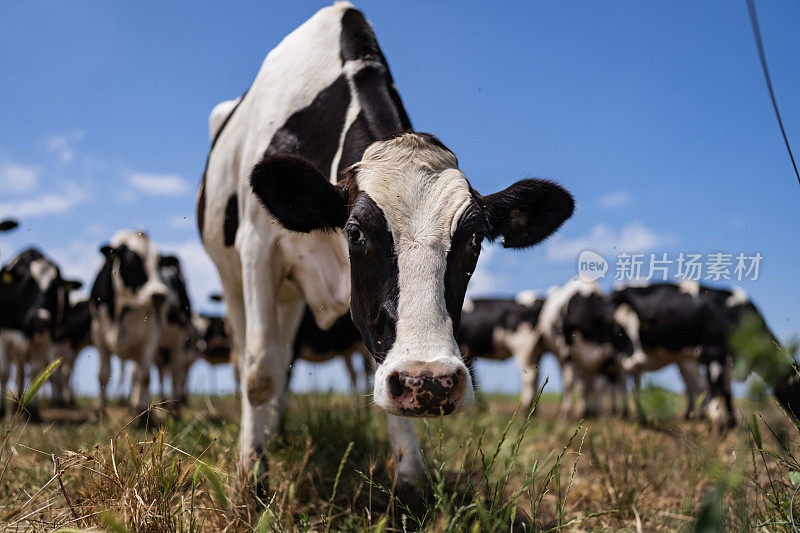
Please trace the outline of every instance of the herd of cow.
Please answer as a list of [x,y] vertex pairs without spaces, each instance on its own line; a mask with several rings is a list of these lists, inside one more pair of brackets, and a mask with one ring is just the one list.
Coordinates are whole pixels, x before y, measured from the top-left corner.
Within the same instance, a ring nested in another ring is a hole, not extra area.
[[[211,146],[197,198],[197,222],[203,245],[219,271],[227,312],[225,319],[192,314],[179,260],[161,254],[142,231],[120,232],[101,250],[106,258],[86,302],[71,303],[68,292],[78,284],[61,278],[57,266],[33,249],[23,252],[3,268],[0,307],[0,380],[5,388],[10,361],[16,361],[20,385],[26,364],[35,370],[56,354],[64,361],[52,397],[68,400],[68,374],[77,351],[91,342],[100,355],[100,407],[105,405],[111,353],[134,363],[130,405],[143,410],[150,402],[148,377],[153,366],[171,377],[171,401],[183,403],[188,366],[199,356],[214,362],[232,360],[241,390],[239,462],[259,490],[266,489],[267,435],[274,432],[285,409],[289,374],[294,358],[322,360],[338,355],[365,354],[374,370],[373,403],[386,412],[399,489],[415,490],[425,471],[411,418],[452,414],[467,409],[474,400],[472,362],[476,357],[515,358],[522,368],[525,405],[535,397],[541,354],[552,351],[561,365],[565,390],[562,412],[583,415],[601,410],[600,392],[622,395],[622,410],[627,410],[626,378],[634,376],[637,390],[641,373],[677,363],[687,384],[690,415],[700,393],[706,391],[703,409],[723,424],[734,420],[730,391],[731,356],[726,340],[746,313],[761,317],[744,294],[689,284],[627,287],[603,295],[595,285],[574,280],[538,299],[524,293],[516,299],[464,300],[483,242],[499,239],[507,249],[534,246],[556,231],[574,212],[571,193],[549,180],[525,179],[489,196],[479,194],[459,169],[456,155],[434,136],[414,131],[374,34],[364,16],[346,1],[320,10],[269,53],[250,88],[241,97],[216,105],[209,118]],[[800,399],[796,373],[788,372],[772,387],[779,401],[793,413]],[[774,339],[761,318],[764,334]]]

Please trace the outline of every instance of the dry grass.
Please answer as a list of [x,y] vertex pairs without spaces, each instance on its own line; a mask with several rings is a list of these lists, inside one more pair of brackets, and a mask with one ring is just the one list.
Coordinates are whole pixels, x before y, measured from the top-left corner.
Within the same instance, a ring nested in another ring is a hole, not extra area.
[[[0,427],[6,438],[0,449],[0,531],[49,531],[61,528],[121,531],[348,531],[413,530],[421,527],[392,493],[392,467],[384,416],[368,407],[353,407],[347,397],[320,394],[294,397],[284,434],[271,444],[269,480],[273,498],[260,504],[249,495],[235,470],[238,403],[234,398],[193,398],[189,409],[177,420],[155,410],[133,425],[125,408],[114,408],[105,420],[97,422],[86,407],[77,411],[42,410],[46,423]],[[618,419],[602,418],[583,422],[554,420],[554,397],[543,398],[530,424],[516,412],[514,397],[489,397],[485,410],[417,424],[430,472],[423,527],[430,531],[506,529],[516,516],[529,516],[536,530],[619,531],[660,531],[691,530],[701,510],[705,522],[727,530],[789,530],[788,501],[800,477],[792,454],[797,451],[797,431],[771,402],[742,406],[744,424],[728,434],[715,434],[704,423],[679,421],[680,400],[662,395],[650,399],[662,407],[649,427]],[[757,438],[751,429],[753,409],[764,415]]]

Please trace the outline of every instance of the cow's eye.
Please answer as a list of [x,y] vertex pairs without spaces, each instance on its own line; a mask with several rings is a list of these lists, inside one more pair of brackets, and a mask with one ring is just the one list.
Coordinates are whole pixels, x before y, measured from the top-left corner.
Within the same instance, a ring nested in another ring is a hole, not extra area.
[[472,252],[476,254],[480,252],[482,243],[485,237],[481,234],[476,232],[475,234],[474,232],[470,241],[470,248]]
[[351,247],[360,248],[365,246],[366,242],[365,236],[358,226],[350,224],[344,227],[344,234],[348,242]]

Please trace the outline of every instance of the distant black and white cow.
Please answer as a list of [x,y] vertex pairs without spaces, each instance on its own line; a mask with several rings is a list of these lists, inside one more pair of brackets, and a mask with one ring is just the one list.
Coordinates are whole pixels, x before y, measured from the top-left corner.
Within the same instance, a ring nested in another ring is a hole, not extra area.
[[372,366],[372,361],[362,339],[361,335],[348,314],[343,315],[327,330],[320,329],[315,320],[310,310],[306,309],[299,327],[294,345],[293,360],[301,359],[310,362],[318,363],[328,361],[337,357],[343,357],[351,384],[351,394],[356,395],[359,389],[359,379],[358,374],[353,364],[353,357],[356,352],[364,356],[364,381],[367,386]]
[[[411,128],[374,34],[362,14],[344,2],[319,11],[269,53],[250,89],[221,122],[212,114],[211,123],[225,125],[216,132],[198,199],[198,221],[204,245],[219,270],[236,346],[242,346],[242,424],[240,436],[240,464],[249,472],[266,459],[264,427],[274,428],[275,412],[284,396],[293,343],[307,301],[320,328],[328,328],[350,307],[354,321],[377,364],[373,402],[390,414],[389,426],[401,486],[415,487],[424,467],[410,417],[447,414],[468,408],[473,398],[471,379],[455,341],[465,290],[484,240],[503,236],[506,247],[533,246],[556,230],[573,212],[573,199],[563,188],[542,180],[524,180],[494,195],[482,196],[471,188],[453,153],[431,135],[415,133],[396,134]],[[257,470],[266,473],[266,463]]]
[[192,321],[195,331],[195,358],[201,358],[213,365],[226,364],[230,364],[232,359],[231,354],[232,348],[224,316],[195,313],[192,317]]
[[[25,381],[27,367],[32,375],[38,374],[55,356],[53,348],[64,336],[65,319],[69,309],[69,291],[80,287],[80,282],[64,280],[57,265],[36,249],[26,249],[0,270],[0,415],[5,413],[6,387],[12,365],[16,366],[16,380],[17,394],[21,394]],[[33,418],[38,418],[37,404],[33,401],[28,408]]]
[[[641,352],[636,321],[629,308],[615,308],[611,300],[602,294],[596,284],[573,280],[563,286],[552,289],[548,294],[542,307],[539,320],[542,348],[555,354],[561,366],[563,387],[562,402],[559,410],[562,415],[574,414],[580,416],[596,414],[600,406],[597,390],[598,379],[605,374],[612,376],[619,373],[616,364],[618,353],[633,357]],[[577,404],[573,405],[574,393],[578,393]],[[620,381],[615,377],[612,381]]]
[[[115,354],[124,361],[133,361],[135,369],[132,382],[130,403],[134,409],[143,410],[149,406],[149,389],[150,369],[158,360],[159,349],[164,345],[170,324],[168,312],[177,299],[163,278],[162,269],[175,264],[175,258],[161,256],[155,245],[143,231],[121,231],[116,234],[109,243],[101,248],[105,261],[97,277],[91,292],[90,307],[92,318],[92,343],[97,349],[100,361],[99,380],[100,385],[99,406],[103,410],[106,405],[106,390],[110,374],[110,355]],[[173,387],[172,400],[180,400],[180,391]]]
[[[615,290],[611,296],[617,305],[627,305],[634,310],[640,323],[640,336],[644,352],[623,362],[627,369],[633,372],[655,369],[673,363],[694,367],[701,365],[706,368],[709,398],[706,404],[707,414],[716,425],[733,425],[736,420],[732,405],[730,383],[733,360],[728,341],[746,314],[752,315],[759,320],[765,337],[778,344],[757,308],[740,288],[732,291],[701,286],[696,282],[687,281],[679,284],[659,283],[643,286],[632,286]],[[800,405],[800,389],[790,383],[797,380],[790,372],[777,383],[772,383],[780,402],[791,411]],[[690,392],[690,409],[694,402]]]
[[157,366],[159,370],[160,388],[161,395],[166,397],[164,379],[167,374],[171,377],[171,396],[179,406],[186,402],[186,385],[191,353],[196,342],[191,305],[179,259],[174,256],[162,255],[159,261],[159,269],[161,277],[168,288],[165,306],[165,320],[161,337],[157,359]]
[[503,360],[513,357],[519,366],[522,378],[522,390],[521,403],[524,409],[529,409],[537,393],[539,362],[544,351],[537,328],[538,320],[544,299],[534,297],[521,299],[483,299],[465,300],[462,312],[460,327],[457,338],[461,351],[466,360],[472,360],[478,357],[497,360]]
[[[348,314],[343,315],[327,330],[321,330],[317,325],[312,313],[307,308],[297,333],[293,349],[293,362],[299,359],[314,363],[325,362],[340,356],[343,358],[351,383],[351,390],[355,395],[358,391],[358,374],[352,362],[352,357],[356,351],[364,355],[365,380],[368,384],[368,377],[372,363],[358,331]],[[232,363],[238,384],[238,357],[233,353],[225,317],[195,314],[193,320],[196,338],[195,358],[203,358],[212,365]]]

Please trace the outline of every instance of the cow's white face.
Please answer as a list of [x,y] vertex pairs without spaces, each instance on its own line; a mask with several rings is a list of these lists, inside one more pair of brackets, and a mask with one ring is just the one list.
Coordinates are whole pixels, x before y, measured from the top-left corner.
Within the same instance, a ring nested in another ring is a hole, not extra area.
[[540,180],[524,180],[499,193],[484,197],[475,192],[458,168],[456,157],[433,136],[417,133],[405,133],[368,146],[361,161],[347,171],[347,176],[336,186],[331,185],[311,165],[293,156],[268,157],[256,166],[251,176],[252,189],[268,210],[288,229],[299,231],[342,228],[349,247],[351,279],[351,314],[378,366],[375,379],[374,400],[377,405],[390,413],[407,416],[432,416],[456,412],[469,406],[473,400],[472,381],[455,339],[467,284],[476,266],[483,240],[502,236],[505,247],[524,247],[537,243],[557,229],[572,214],[573,202],[568,192],[553,183]]
[[101,251],[111,264],[112,274],[112,285],[114,290],[117,312],[127,308],[157,311],[167,299],[168,289],[162,278],[160,271],[162,259],[155,245],[143,231],[121,231],[114,235],[110,243],[101,247]]

